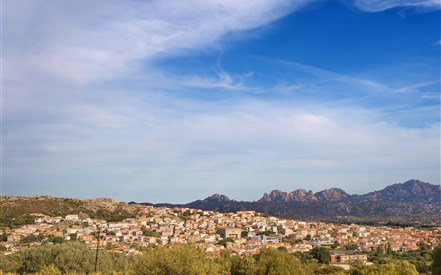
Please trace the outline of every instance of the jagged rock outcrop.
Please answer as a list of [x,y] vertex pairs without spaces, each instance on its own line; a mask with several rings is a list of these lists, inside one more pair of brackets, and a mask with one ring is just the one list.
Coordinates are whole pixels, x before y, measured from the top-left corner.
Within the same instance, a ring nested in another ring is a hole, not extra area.
[[208,197],[203,200],[203,202],[228,202],[233,201],[230,198],[224,195],[219,194],[215,194],[213,195]]
[[260,198],[259,202],[283,202],[296,201],[300,202],[309,201],[317,201],[317,199],[312,191],[307,191],[304,189],[298,189],[292,192],[283,192],[278,190],[274,190],[269,193],[265,193],[261,199]]
[[259,202],[291,202],[313,202],[318,201],[335,202],[344,200],[350,197],[345,191],[339,188],[331,188],[318,192],[314,194],[311,190],[307,191],[304,189],[298,189],[292,192],[283,192],[278,190],[274,190],[269,193],[265,193]]
[[315,193],[315,197],[316,197],[318,201],[322,201],[333,202],[342,201],[350,197],[350,195],[343,190],[339,188],[333,188],[329,189],[326,189],[322,191]]
[[332,188],[323,190],[316,193],[302,189],[298,189],[292,192],[285,192],[278,190],[274,190],[269,193],[265,193],[261,199],[257,202],[323,202],[331,202],[350,201],[354,202],[359,201],[393,201],[416,202],[427,202],[441,204],[441,185],[434,185],[416,180],[410,180],[404,183],[394,184],[381,190],[362,195],[351,195],[339,188]]
[[312,201],[317,201],[317,199],[314,194],[311,190],[307,191],[304,189],[298,189],[292,192],[291,191],[292,197],[293,197],[295,201],[309,201],[314,202]]
[[258,201],[263,201],[267,202],[272,201],[288,201],[290,200],[289,195],[289,193],[280,191],[278,190],[273,190],[268,194],[269,193],[264,193],[263,197]]

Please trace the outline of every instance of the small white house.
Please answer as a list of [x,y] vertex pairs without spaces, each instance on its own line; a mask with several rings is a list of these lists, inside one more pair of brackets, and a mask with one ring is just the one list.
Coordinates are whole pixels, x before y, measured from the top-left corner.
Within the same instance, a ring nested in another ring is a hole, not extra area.
[[77,215],[66,215],[65,218],[66,221],[79,221],[79,216]]

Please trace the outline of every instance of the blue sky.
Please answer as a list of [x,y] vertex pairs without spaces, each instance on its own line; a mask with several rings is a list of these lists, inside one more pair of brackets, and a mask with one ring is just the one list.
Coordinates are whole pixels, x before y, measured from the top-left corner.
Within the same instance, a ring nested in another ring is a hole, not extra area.
[[315,191],[338,186],[350,193],[365,193],[414,178],[436,184],[440,184],[440,1],[436,0],[393,1],[369,0],[217,1],[64,1],[19,0],[3,2],[3,195],[49,195],[80,198],[109,197],[124,201],[188,202],[220,192],[238,200],[258,200],[264,192],[274,189],[291,191],[301,187]]

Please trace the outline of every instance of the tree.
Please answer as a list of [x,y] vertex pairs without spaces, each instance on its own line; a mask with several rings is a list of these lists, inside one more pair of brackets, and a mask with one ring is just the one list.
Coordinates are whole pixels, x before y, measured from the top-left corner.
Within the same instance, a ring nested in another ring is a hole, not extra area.
[[287,248],[284,246],[279,246],[277,249],[280,251],[287,252]]
[[382,256],[384,251],[383,250],[383,246],[382,245],[378,245],[376,253],[376,256]]
[[[397,274],[404,275],[417,275],[419,274],[415,266],[406,260],[404,260],[399,263],[396,264],[396,266]],[[435,272],[434,274],[436,274]]]
[[[75,273],[84,274],[89,274],[94,271],[95,255],[95,251],[84,244],[77,241],[73,241],[60,244],[56,244],[50,243],[18,253],[0,257],[0,267],[3,271],[14,272],[21,274],[35,273],[40,272],[46,267],[53,265],[63,274]],[[112,253],[103,251],[100,252],[99,263],[100,271],[109,274],[115,271],[123,274],[127,274],[129,269],[129,264],[132,260],[132,257],[121,253]]]
[[186,217],[188,217],[192,215],[192,211],[188,209],[182,214],[182,215]]
[[2,233],[4,234],[0,235],[0,242],[4,242],[7,241],[7,234],[6,233]]
[[276,275],[301,274],[312,274],[311,270],[301,264],[299,260],[293,255],[273,248],[267,248],[262,250],[257,259],[257,274]]
[[356,244],[347,244],[349,245],[345,245],[344,248],[347,250],[356,250],[358,249],[358,245]]
[[314,258],[318,260],[319,264],[320,263],[328,264],[330,260],[330,253],[328,249],[324,247],[320,246],[316,246],[311,250],[311,254]]
[[60,244],[64,242],[64,238],[60,237],[61,236],[57,236],[53,238],[52,241],[54,244]]
[[256,260],[252,256],[246,255],[242,257],[236,255],[231,258],[231,274],[234,275],[247,275],[256,274],[257,272],[257,264]]
[[77,240],[77,234],[73,233],[74,234],[69,234],[70,240],[73,241]]
[[218,257],[216,257],[214,261],[215,261],[216,265],[218,265],[226,274],[230,274],[231,266],[232,265],[231,258],[231,252],[228,250],[223,250]]
[[60,244],[64,242],[64,238],[59,236],[55,236],[51,234],[52,235],[49,235],[47,240],[49,241],[47,242],[51,242],[55,244]]
[[273,232],[268,230],[264,231],[261,231],[256,233],[257,236],[263,235],[268,236],[272,234],[273,234]]
[[388,242],[386,245],[386,253],[387,255],[391,255],[392,253],[392,248],[390,243]]
[[439,245],[433,250],[432,255],[432,261],[433,259],[432,266],[432,273],[433,275],[437,274],[441,274],[441,245]]
[[50,266],[46,266],[41,269],[40,272],[37,272],[36,275],[61,275],[61,271],[53,265],[48,265]]
[[310,252],[306,252],[304,253],[300,252],[296,252],[292,254],[301,261],[301,263],[305,264],[306,263],[310,262],[311,258],[312,260],[313,258]]
[[15,254],[5,255],[0,255],[0,270],[2,270],[7,273],[11,272],[15,272],[22,266],[23,262],[23,258],[21,254],[22,253],[13,253]]
[[225,246],[227,242],[234,242],[234,240],[232,238],[228,237],[229,238],[225,238],[219,241],[218,244],[223,245]]
[[337,240],[335,241],[334,242],[331,246],[332,249],[336,249],[339,245],[339,243]]
[[375,267],[373,266],[368,266],[365,265],[361,266],[357,266],[351,269],[351,275],[379,275]]
[[20,243],[25,244],[27,244],[40,241],[42,240],[42,237],[38,235],[30,234],[28,235],[24,236],[26,237],[21,238]]
[[49,244],[24,251],[23,256],[23,264],[19,270],[20,273],[32,273],[40,271],[43,268],[52,264],[59,269],[63,273],[70,271],[82,272],[89,273],[93,271],[93,267],[94,253],[84,244],[77,242],[68,242],[61,244]]
[[408,261],[404,260],[402,262],[396,263],[392,263],[381,265],[378,269],[378,274],[387,275],[418,275],[418,273],[414,265],[410,264]]
[[405,260],[395,263],[390,263],[381,265],[376,268],[372,266],[359,266],[351,270],[351,275],[417,275],[419,274],[416,269],[414,265]]
[[143,252],[143,254],[136,257],[133,273],[143,275],[162,275],[171,274],[175,275],[196,274],[229,274],[230,270],[223,270],[220,265],[208,257],[206,253],[199,249],[186,245],[179,245],[168,248],[169,247],[157,247],[149,249]]
[[[326,274],[339,275],[343,275],[347,274],[343,268],[342,267],[330,266],[326,266],[322,267],[317,270],[315,270],[314,274]],[[318,273],[318,272],[322,272],[323,273]]]

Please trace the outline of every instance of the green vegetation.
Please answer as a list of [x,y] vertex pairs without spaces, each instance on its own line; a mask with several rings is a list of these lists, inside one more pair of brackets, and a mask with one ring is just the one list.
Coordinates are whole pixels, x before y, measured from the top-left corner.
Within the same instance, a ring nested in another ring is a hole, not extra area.
[[[49,270],[58,270],[64,274],[76,272],[80,274],[89,274],[94,271],[95,257],[95,251],[90,249],[82,243],[75,241],[58,244],[49,243],[36,248],[29,249],[23,252],[0,257],[0,269],[4,272],[12,272],[20,274],[33,273],[39,272],[42,274],[58,274],[56,273],[49,273]],[[126,273],[129,269],[129,261],[131,261],[131,256],[127,256],[123,254],[100,251],[99,258],[99,270],[105,274],[110,274],[114,271],[117,272]]]
[[263,235],[268,236],[272,234],[274,234],[274,232],[270,231],[266,230],[268,231],[261,231],[256,233],[257,236]]
[[381,264],[396,263],[401,262],[405,260],[409,262],[414,265],[419,273],[426,274],[431,270],[432,258],[432,251],[429,249],[414,251],[404,253],[400,253],[392,251],[386,246],[385,250],[380,247],[376,251],[369,254],[368,257],[369,261],[370,261],[377,265]]
[[36,273],[38,275],[61,275],[61,271],[56,267],[54,265],[50,265],[41,269],[41,271]]
[[55,236],[51,234],[50,236],[49,234],[47,241],[55,244],[60,244],[64,242],[65,241],[63,237],[57,236]]
[[0,227],[9,227],[11,228],[21,226],[27,224],[33,224],[35,219],[36,218],[29,214],[33,213],[41,213],[53,216],[59,216],[74,213],[79,213],[79,207],[83,204],[81,201],[72,199],[65,199],[45,197],[34,197],[30,198],[20,197],[8,200],[2,197],[0,204],[2,213],[0,216]]
[[162,247],[158,247],[146,250],[141,256],[137,257],[134,266],[132,270],[132,274],[143,274],[147,275],[150,274],[154,275],[167,274],[185,275],[186,274],[222,274],[222,269],[219,264],[209,258],[207,254],[202,251],[190,246],[183,245],[170,248]]
[[324,247],[320,246],[316,246],[318,247],[314,247],[311,251],[311,254],[313,257],[315,259],[320,263],[328,264],[330,259],[330,253],[328,249]]
[[10,228],[19,227],[26,224],[34,224],[35,218],[27,213],[19,213],[21,212],[16,213],[16,212],[12,210],[13,211],[4,211],[0,217],[0,227],[8,227]]
[[255,274],[311,274],[313,273],[309,266],[303,264],[293,255],[279,250],[273,249],[264,249],[257,257],[257,261],[256,265],[257,267],[257,271]]
[[156,231],[154,231],[142,230],[143,236],[144,236],[160,237],[161,235],[161,233]]
[[42,240],[43,238],[43,237],[39,235],[30,234],[26,236],[21,239],[20,242],[22,244],[30,244],[28,243],[38,242]]
[[[35,213],[40,213],[54,217],[59,216],[63,217],[69,214],[82,214],[92,218],[101,219],[112,222],[118,222],[128,218],[134,218],[136,213],[136,207],[122,206],[113,202],[109,202],[108,205],[104,206],[99,203],[87,203],[78,199],[58,198],[46,196],[38,196],[34,197],[2,197],[0,201],[0,209],[2,214],[0,216],[0,227],[6,227],[13,228],[22,226],[28,224],[33,224],[35,221],[35,217],[30,214]],[[126,210],[131,208],[131,211]]]
[[431,269],[432,269],[432,273],[433,275],[437,274],[441,274],[441,245],[439,245],[439,246],[435,248],[432,254],[432,257],[433,261]]
[[351,271],[351,275],[366,275],[364,274],[371,275],[417,275],[419,274],[414,265],[410,264],[408,261],[404,260],[404,261],[396,263],[392,263],[381,265],[377,267],[363,266]]
[[225,238],[221,240],[218,242],[218,244],[223,245],[225,246],[227,242],[233,242],[235,241],[231,238]]
[[94,212],[89,213],[89,217],[96,219],[101,219],[105,220],[109,222],[120,222],[128,218],[134,218],[135,216],[126,210],[121,207],[117,207],[116,209],[112,211],[105,209],[99,209]]
[[[0,256],[0,274],[36,274],[44,275],[55,274],[92,274],[97,275],[110,274],[114,275],[127,274],[131,275],[166,274],[213,274],[254,275],[272,274],[276,275],[301,274],[332,274],[337,275],[341,274],[362,275],[414,275],[418,274],[416,267],[410,261],[402,260],[369,266],[359,265],[347,272],[338,267],[329,266],[320,262],[325,262],[330,252],[325,248],[319,247],[308,253],[289,254],[286,250],[269,248],[263,249],[260,254],[253,256],[249,255],[243,256],[233,255],[227,250],[216,256],[190,245],[178,245],[170,247],[160,246],[146,249],[139,254],[131,255],[110,252],[103,250],[99,251],[98,273],[94,273],[95,265],[95,250],[91,249],[84,244],[77,241],[71,241],[59,244],[55,243],[50,243],[18,253]],[[433,256],[432,275],[438,274],[441,266],[441,246],[433,250]],[[430,271],[422,273],[430,274]]]

